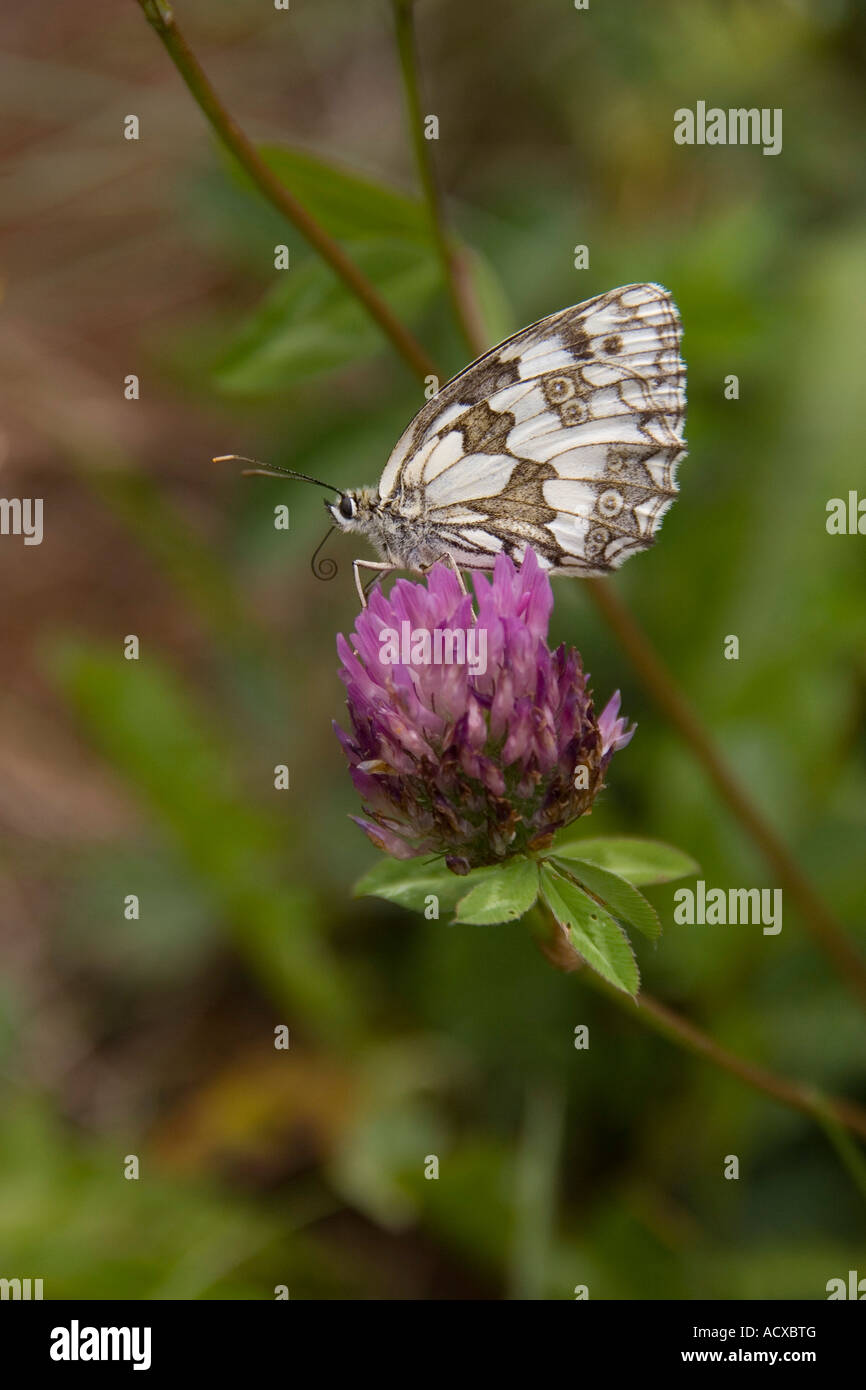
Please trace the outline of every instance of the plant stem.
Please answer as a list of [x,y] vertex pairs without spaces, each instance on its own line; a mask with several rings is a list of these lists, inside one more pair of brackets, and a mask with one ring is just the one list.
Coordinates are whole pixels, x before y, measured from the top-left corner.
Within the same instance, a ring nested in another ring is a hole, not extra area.
[[695,712],[677,686],[674,678],[618,595],[604,580],[591,580],[586,582],[591,598],[620,642],[654,699],[695,754],[728,807],[751,836],[781,882],[782,887],[796,903],[806,927],[864,1004],[866,1004],[866,963],[769,822],[763,816],[720,755]]
[[173,10],[167,0],[137,0],[147,19],[158,35],[196,102],[222,143],[237,160],[264,197],[290,221],[361,302],[407,364],[422,378],[436,374],[435,366],[412,334],[408,331],[376,289],[342,248],[272,172],[255,147],[220,101],[199,62],[188,46],[174,19]]
[[[866,964],[784,845],[719,756],[701,723],[623,602],[604,582],[586,581],[593,600],[651,690],[657,702],[707,772],[734,815],[749,832],[797,904],[810,931],[846,981],[866,1003]],[[177,26],[168,0],[136,0],[219,138],[234,156],[265,198],[304,235],[367,309],[403,359],[422,381],[427,376],[443,377],[414,336],[401,323],[353,261],[266,166],[253,145],[221,103]],[[443,208],[423,134],[414,62],[414,28],[405,29],[411,41],[401,53],[409,102],[414,101],[413,129],[420,170],[446,272],[446,281],[457,319],[474,352],[482,352],[487,341],[462,262],[456,260],[444,222]],[[412,24],[408,0],[394,0],[398,28]]]
[[391,0],[407,110],[417,168],[430,218],[432,231],[455,321],[472,357],[480,355],[488,346],[484,322],[474,295],[471,279],[461,261],[461,252],[448,228],[442,195],[430,147],[431,143],[425,136],[425,118],[422,110],[414,13],[414,0]]
[[678,1046],[736,1077],[745,1084],[787,1106],[815,1119],[826,1129],[828,1117],[846,1129],[866,1138],[866,1111],[852,1101],[827,1097],[814,1088],[779,1077],[767,1069],[753,1064],[724,1048],[693,1024],[642,990],[636,1001],[604,980],[594,971],[584,966],[579,956],[567,943],[563,932],[544,904],[539,904],[530,915],[530,926],[543,953],[560,969],[566,971],[580,970],[582,980],[611,1000],[632,1017]]
[[[653,997],[642,992],[637,999],[637,1009],[646,1017],[648,1025],[663,1036],[737,1077],[746,1084],[788,1106],[819,1120],[828,1112],[842,1125],[866,1138],[866,1111],[851,1101],[826,1097],[821,1104],[813,1088],[777,1076],[772,1072],[749,1062],[724,1048],[690,1022]],[[620,991],[607,988],[604,981],[599,981],[610,998],[618,995],[617,1002],[628,1009],[630,1002]],[[593,974],[593,985],[600,979]]]

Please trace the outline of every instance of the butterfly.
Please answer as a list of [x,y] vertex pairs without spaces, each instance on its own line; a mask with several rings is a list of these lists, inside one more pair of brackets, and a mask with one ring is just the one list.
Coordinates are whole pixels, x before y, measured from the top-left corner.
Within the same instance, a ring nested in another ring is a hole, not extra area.
[[490,569],[501,552],[518,562],[531,546],[543,567],[555,575],[601,576],[617,568],[632,554],[650,546],[677,492],[676,467],[684,456],[685,368],[678,351],[683,328],[673,298],[660,284],[641,283],[618,288],[544,318],[506,339],[447,382],[421,409],[399,439],[384,468],[378,487],[342,490],[293,471],[259,466],[246,471],[299,477],[336,492],[337,500],[324,503],[336,527],[365,535],[381,555],[380,562],[354,561],[355,582],[365,603],[359,571],[426,570],[443,559],[456,569]]

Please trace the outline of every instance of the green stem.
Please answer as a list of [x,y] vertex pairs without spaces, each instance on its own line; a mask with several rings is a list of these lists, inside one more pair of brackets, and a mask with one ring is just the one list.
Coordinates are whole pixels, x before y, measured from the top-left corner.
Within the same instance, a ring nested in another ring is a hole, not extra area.
[[529,916],[530,928],[548,959],[565,971],[581,969],[581,979],[641,1023],[676,1045],[733,1076],[753,1089],[816,1120],[825,1127],[829,1116],[838,1125],[866,1138],[866,1112],[854,1102],[825,1096],[813,1088],[778,1076],[767,1069],[751,1063],[719,1045],[710,1036],[644,991],[635,999],[609,984],[592,970],[583,966],[579,956],[570,947],[563,949],[564,934],[545,905],[538,905]]
[[455,321],[472,357],[480,355],[488,346],[484,323],[460,249],[448,228],[443,199],[431,151],[431,142],[425,137],[425,120],[421,99],[418,58],[414,14],[414,0],[391,0],[408,116],[418,174],[423,190],[435,243]]
[[306,239],[364,306],[403,359],[422,378],[436,374],[436,368],[422,347],[397,317],[372,284],[342,248],[272,172],[255,147],[220,101],[199,62],[190,49],[176,23],[169,0],[137,0],[147,19],[158,35],[196,102],[221,142],[236,159],[262,194]]

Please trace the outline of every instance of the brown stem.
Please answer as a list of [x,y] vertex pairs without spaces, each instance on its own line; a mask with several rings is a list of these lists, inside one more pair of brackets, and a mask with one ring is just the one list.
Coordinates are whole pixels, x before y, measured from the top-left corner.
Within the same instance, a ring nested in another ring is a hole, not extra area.
[[866,1004],[866,964],[840,924],[815,890],[772,826],[764,817],[724,761],[694,711],[677,686],[671,674],[629,611],[605,580],[593,580],[586,583],[591,596],[659,706],[692,749],[727,805],[750,834],[779,879],[782,887],[797,904],[806,927],[852,988]]
[[365,307],[404,360],[422,378],[437,374],[434,364],[412,334],[407,330],[372,284],[342,248],[272,172],[249,139],[222,104],[175,22],[172,7],[166,0],[137,0],[147,19],[158,35],[195,100],[220,140],[233,155],[265,198],[294,225]]
[[[778,1076],[766,1069],[749,1062],[722,1047],[697,1027],[651,996],[642,992],[637,999],[637,1008],[646,1018],[649,1026],[659,1033],[735,1076],[746,1084],[786,1105],[820,1120],[822,1108],[847,1128],[866,1138],[866,1112],[855,1103],[843,1099],[826,1097],[821,1100],[816,1090]],[[610,997],[620,991],[609,991]],[[622,996],[623,1004],[629,1002]]]
[[707,1034],[664,1004],[642,991],[636,1000],[601,978],[594,970],[588,969],[544,904],[535,909],[530,923],[538,946],[550,962],[566,972],[580,970],[582,980],[611,1000],[632,1017],[679,1046],[734,1076],[753,1089],[771,1097],[780,1103],[807,1115],[825,1126],[828,1115],[845,1128],[866,1138],[866,1111],[854,1102],[825,1096],[817,1089],[778,1076],[767,1069],[749,1062],[719,1045]]

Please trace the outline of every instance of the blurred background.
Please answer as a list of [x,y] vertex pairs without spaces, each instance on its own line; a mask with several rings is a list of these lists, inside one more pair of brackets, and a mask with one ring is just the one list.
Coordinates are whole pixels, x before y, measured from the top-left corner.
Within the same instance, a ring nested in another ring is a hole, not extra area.
[[[0,1277],[43,1277],[46,1298],[260,1298],[379,1299],[571,1298],[579,1283],[595,1298],[824,1298],[827,1280],[864,1265],[864,1198],[820,1128],[679,1051],[543,960],[521,927],[454,927],[351,893],[375,854],[347,817],[358,808],[330,722],[344,712],[333,641],[354,624],[353,537],[331,540],[339,577],[319,583],[309,561],[327,526],[318,489],[241,477],[210,457],[236,450],[347,485],[374,483],[397,436],[422,402],[421,389],[311,252],[231,169],[135,2],[5,7],[0,23],[2,496],[44,498],[43,545],[0,537]],[[580,13],[566,1],[418,0],[424,110],[440,116],[435,157],[495,340],[538,317],[622,283],[652,278],[671,287],[682,312],[689,377],[688,458],[659,546],[614,579],[746,786],[862,947],[866,693],[863,538],[826,534],[826,502],[864,484],[863,306],[866,302],[865,15],[851,0],[609,2]],[[388,4],[294,0],[288,13],[250,0],[177,0],[176,17],[227,106],[451,374],[467,359],[451,321],[417,188]],[[645,986],[734,1050],[787,1075],[866,1102],[866,1021],[789,903],[779,937],[749,926],[675,926],[672,886],[648,890],[664,920],[659,944],[635,943]],[[577,581],[558,584],[552,637],[581,647],[599,699],[618,687],[639,734],[615,763],[591,831],[668,839],[696,857],[708,886],[779,886],[659,711]],[[673,111],[696,104],[784,108],[784,149],[675,146]],[[274,271],[275,244],[290,246],[291,271]],[[290,791],[274,790],[274,765],[289,766]],[[727,1154],[740,1156],[740,1181],[723,1180]],[[590,1051],[573,1048],[576,1025],[589,1024]],[[740,660],[723,659],[726,635],[740,637]],[[140,139],[122,138],[126,115],[139,116]],[[126,375],[139,376],[140,399],[123,399]],[[574,245],[589,246],[589,269],[574,269]],[[123,659],[128,634],[140,638],[140,660]],[[290,506],[291,528],[274,529],[278,504]],[[439,1156],[440,1180],[424,1179],[426,1156]],[[723,398],[727,375],[739,376],[739,400]],[[290,1028],[290,1050],[273,1047],[278,1026]]]

